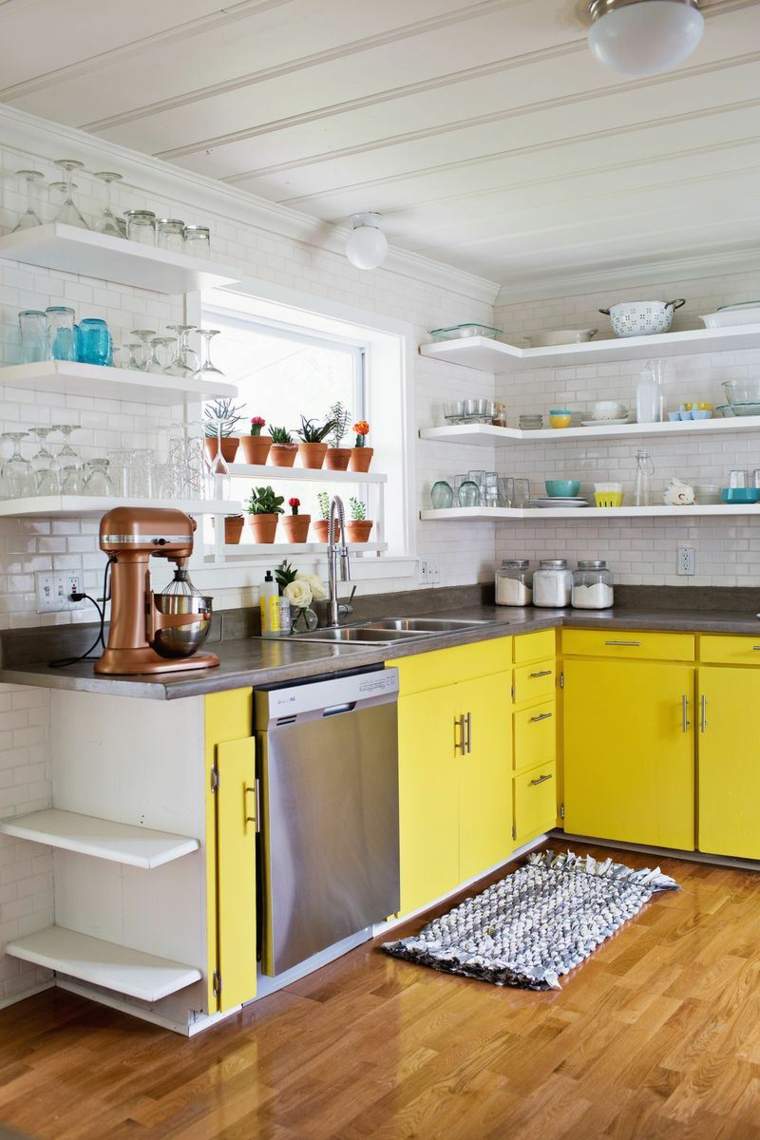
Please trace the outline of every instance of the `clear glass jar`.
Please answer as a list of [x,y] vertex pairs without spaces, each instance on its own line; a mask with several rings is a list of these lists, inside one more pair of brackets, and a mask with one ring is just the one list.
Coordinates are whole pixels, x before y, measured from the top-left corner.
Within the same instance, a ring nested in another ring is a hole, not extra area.
[[185,251],[188,255],[199,258],[209,258],[211,250],[210,247],[210,231],[208,227],[194,225],[184,226],[184,231]]
[[502,561],[501,567],[496,570],[495,579],[495,605],[516,606],[526,606],[531,604],[533,599],[532,578],[528,560],[511,559]]
[[42,361],[48,359],[47,344],[47,320],[45,312],[40,310],[28,309],[19,312],[18,318],[21,341],[21,352],[22,362],[26,363]]
[[170,251],[181,253],[185,251],[185,224],[182,220],[170,218],[159,218],[157,224],[157,246]]
[[74,309],[66,306],[50,306],[46,310],[48,353],[48,359],[75,361],[77,357],[77,334]]
[[126,235],[128,239],[150,246],[156,246],[156,216],[153,211],[141,209],[126,211],[124,215],[126,222]]
[[573,573],[568,569],[567,559],[546,559],[540,561],[538,570],[534,573],[533,582],[533,604],[540,607],[553,608],[563,608],[570,605],[573,580]]
[[612,607],[614,603],[614,592],[612,575],[605,560],[579,560],[576,570],[573,572],[572,603],[573,608],[586,609],[603,609]]

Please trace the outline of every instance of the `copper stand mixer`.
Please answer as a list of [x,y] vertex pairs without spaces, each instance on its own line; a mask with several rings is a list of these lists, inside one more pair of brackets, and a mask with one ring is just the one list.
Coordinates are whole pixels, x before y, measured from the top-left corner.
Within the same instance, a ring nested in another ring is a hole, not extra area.
[[[172,509],[118,507],[105,514],[100,522],[99,545],[111,560],[111,614],[107,648],[93,668],[96,673],[113,675],[146,674],[213,667],[220,663],[214,653],[196,654],[207,635],[211,620],[211,598],[202,596],[190,583],[186,566],[193,549],[194,519],[180,511]],[[164,593],[154,594],[151,588],[149,566],[151,555],[176,562],[174,581]]]

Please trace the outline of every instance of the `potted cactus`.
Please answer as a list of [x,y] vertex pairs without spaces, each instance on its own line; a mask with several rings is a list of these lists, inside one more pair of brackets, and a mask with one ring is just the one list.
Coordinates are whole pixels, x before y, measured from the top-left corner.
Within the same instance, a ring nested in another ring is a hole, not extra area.
[[[320,518],[313,521],[313,528],[318,542],[325,543],[329,542],[329,513],[330,499],[327,492],[322,491],[317,494],[318,507],[320,514]],[[335,523],[336,539],[340,539],[340,524],[336,517]]]
[[289,431],[284,427],[269,426],[272,442],[269,453],[269,459],[274,466],[283,467],[293,467],[298,449]]
[[310,469],[320,469],[323,464],[327,450],[326,438],[334,429],[335,425],[333,420],[329,419],[320,425],[315,419],[308,419],[301,415],[301,428],[296,432],[301,441],[298,445],[298,452],[302,467]]
[[349,470],[357,472],[368,472],[374,452],[373,448],[366,446],[366,437],[371,427],[367,420],[359,420],[354,424],[352,429],[355,434],[355,444],[351,451]]
[[282,526],[288,543],[303,543],[307,541],[309,527],[311,520],[311,515],[303,515],[299,514],[300,500],[296,497],[292,497],[287,501],[291,511],[291,515],[283,515]]
[[366,507],[364,503],[352,496],[349,501],[351,517],[346,524],[347,539],[349,543],[367,543],[373,525],[372,521],[366,519]]
[[249,435],[241,435],[239,443],[244,462],[253,465],[262,465],[266,464],[272,441],[271,435],[262,434],[262,430],[266,423],[264,417],[256,416],[251,418]]
[[283,513],[284,496],[277,496],[271,486],[254,488],[251,493],[247,509],[250,519],[250,526],[254,542],[270,544],[274,542],[279,515]]
[[206,404],[203,411],[204,425],[205,447],[210,460],[216,460],[220,438],[222,455],[227,464],[234,462],[240,439],[234,434],[236,425],[240,422],[240,415],[243,405],[237,405],[229,398],[221,398]]
[[332,424],[329,434],[329,444],[325,458],[325,466],[332,470],[347,470],[352,450],[341,446],[347,431],[351,413],[339,400],[329,408],[328,417]]

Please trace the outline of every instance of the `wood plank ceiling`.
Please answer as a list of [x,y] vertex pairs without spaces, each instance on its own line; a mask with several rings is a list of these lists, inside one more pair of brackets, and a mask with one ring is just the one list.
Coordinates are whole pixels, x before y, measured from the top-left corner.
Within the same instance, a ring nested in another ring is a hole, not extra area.
[[67,0],[7,0],[0,4],[0,43],[4,44],[0,101],[161,158],[328,221],[344,221],[352,212],[371,208],[384,214],[392,242],[501,282],[737,245],[757,235],[760,207],[760,0],[702,0],[707,25],[702,45],[686,64],[670,74],[646,80],[627,79],[596,64],[587,48],[577,0],[242,0],[222,7],[215,0]]

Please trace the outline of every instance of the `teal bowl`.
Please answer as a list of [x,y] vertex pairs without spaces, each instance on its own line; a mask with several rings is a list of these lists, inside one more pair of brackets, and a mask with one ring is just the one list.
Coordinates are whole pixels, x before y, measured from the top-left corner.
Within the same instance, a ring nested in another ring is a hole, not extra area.
[[760,502],[760,489],[752,488],[723,488],[720,492],[721,502],[728,504],[750,504]]
[[545,481],[545,489],[549,497],[573,497],[578,495],[581,485],[580,481],[576,480],[551,479]]

